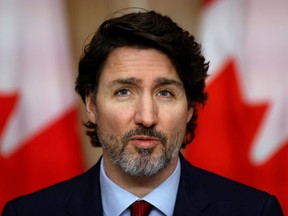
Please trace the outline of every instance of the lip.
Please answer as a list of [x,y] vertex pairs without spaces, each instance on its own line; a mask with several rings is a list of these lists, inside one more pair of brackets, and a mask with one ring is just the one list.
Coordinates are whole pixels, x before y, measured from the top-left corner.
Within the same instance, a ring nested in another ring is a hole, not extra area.
[[160,140],[159,139],[154,137],[146,136],[140,135],[142,136],[134,136],[129,140],[131,141],[133,145],[137,146],[139,148],[148,149],[153,148],[160,143]]

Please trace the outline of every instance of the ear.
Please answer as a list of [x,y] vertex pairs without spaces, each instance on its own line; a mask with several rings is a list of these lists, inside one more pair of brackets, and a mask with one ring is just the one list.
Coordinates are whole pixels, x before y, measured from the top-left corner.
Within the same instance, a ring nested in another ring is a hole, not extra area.
[[94,123],[95,125],[96,123],[97,117],[96,110],[96,106],[95,102],[93,102],[90,95],[86,96],[85,100],[86,104],[85,102],[87,116],[90,122]]
[[187,117],[186,122],[187,124],[191,119],[192,118],[194,111],[194,106],[189,106],[188,109]]

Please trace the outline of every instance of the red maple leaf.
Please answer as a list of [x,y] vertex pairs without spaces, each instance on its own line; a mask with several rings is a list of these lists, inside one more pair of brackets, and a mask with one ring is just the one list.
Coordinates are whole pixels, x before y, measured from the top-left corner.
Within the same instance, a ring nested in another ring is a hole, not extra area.
[[200,113],[195,139],[185,150],[184,153],[190,162],[195,165],[235,180],[261,189],[276,195],[280,201],[284,212],[288,213],[287,199],[288,189],[287,185],[288,179],[288,144],[278,152],[264,164],[260,166],[252,164],[249,158],[249,154],[252,144],[269,104],[247,104],[242,97],[237,79],[237,72],[233,60],[229,60],[223,69],[207,88],[209,96],[208,102],[206,106]]

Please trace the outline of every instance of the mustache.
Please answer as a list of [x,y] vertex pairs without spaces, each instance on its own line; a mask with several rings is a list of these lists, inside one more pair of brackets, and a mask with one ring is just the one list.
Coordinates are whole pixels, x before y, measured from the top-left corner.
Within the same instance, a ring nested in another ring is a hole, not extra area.
[[152,128],[139,127],[137,128],[129,131],[125,133],[123,137],[123,141],[124,145],[126,145],[131,137],[139,135],[142,135],[151,137],[159,139],[162,144],[165,145],[166,145],[167,141],[167,138],[163,132],[161,131],[156,130]]

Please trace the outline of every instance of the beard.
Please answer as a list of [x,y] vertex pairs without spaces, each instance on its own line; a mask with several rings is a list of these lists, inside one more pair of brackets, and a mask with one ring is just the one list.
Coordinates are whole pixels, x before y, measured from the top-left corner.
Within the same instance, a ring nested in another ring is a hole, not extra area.
[[[151,176],[156,174],[160,172],[169,165],[172,160],[179,152],[183,139],[183,137],[178,134],[173,134],[168,142],[167,136],[162,132],[154,129],[148,128],[140,127],[133,130],[129,131],[122,136],[116,135],[98,133],[98,137],[102,147],[106,152],[111,161],[115,164],[126,173],[133,176]],[[154,148],[146,149],[135,146],[135,151],[131,152],[127,147],[130,138],[137,135],[143,135],[152,137],[156,138],[160,140],[161,146],[160,152],[155,152],[158,145]]]

